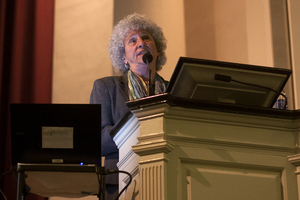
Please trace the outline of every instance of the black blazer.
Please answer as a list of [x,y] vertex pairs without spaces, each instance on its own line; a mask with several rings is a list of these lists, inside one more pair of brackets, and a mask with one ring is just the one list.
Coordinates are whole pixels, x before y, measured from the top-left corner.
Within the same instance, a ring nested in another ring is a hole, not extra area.
[[[110,169],[116,170],[118,169],[116,165],[118,161],[119,157],[119,151],[110,134],[110,133],[114,126],[129,110],[126,104],[127,101],[129,101],[128,89],[128,83],[127,72],[122,76],[114,76],[97,79],[94,83],[90,99],[90,104],[101,104],[102,113],[102,119],[101,146],[102,156],[105,156],[105,168]],[[118,184],[118,174],[106,176],[106,184]],[[169,83],[165,81],[166,85]]]

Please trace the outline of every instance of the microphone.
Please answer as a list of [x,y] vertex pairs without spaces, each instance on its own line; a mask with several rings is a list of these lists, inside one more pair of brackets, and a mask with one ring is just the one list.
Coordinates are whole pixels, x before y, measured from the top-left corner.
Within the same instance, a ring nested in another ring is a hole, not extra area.
[[149,78],[147,88],[147,94],[149,97],[151,93],[152,96],[153,91],[152,93],[153,88],[152,90],[151,75],[151,70],[149,66],[149,65],[152,61],[153,60],[153,56],[149,53],[147,53],[143,55],[142,59],[144,63],[148,65],[149,74]]
[[153,58],[153,56],[149,53],[147,53],[143,55],[142,59],[145,64],[148,64],[152,62]]
[[233,79],[229,76],[217,74],[215,74],[214,79],[217,80],[226,82],[230,82],[230,81],[250,86],[257,87],[272,91],[276,93],[277,94],[281,95],[285,100],[284,109],[286,109],[287,105],[287,99],[286,95],[271,88],[259,85],[248,83],[243,82],[239,81]]

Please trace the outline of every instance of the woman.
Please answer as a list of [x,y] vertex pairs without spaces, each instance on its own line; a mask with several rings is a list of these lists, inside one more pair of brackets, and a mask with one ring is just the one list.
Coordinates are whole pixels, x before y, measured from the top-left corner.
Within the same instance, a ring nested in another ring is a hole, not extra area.
[[[167,82],[155,72],[160,70],[166,61],[165,51],[166,47],[166,40],[163,34],[162,29],[149,19],[139,14],[133,14],[126,17],[115,26],[109,42],[109,48],[110,58],[115,69],[123,74],[122,75],[102,78],[95,81],[90,99],[91,104],[102,104],[102,131],[101,136],[102,142],[102,156],[105,156],[105,165],[107,169],[117,169],[116,165],[118,161],[119,155],[118,149],[110,134],[113,127],[129,110],[125,102],[131,100],[138,99],[147,96],[147,85],[151,76],[150,82],[153,83],[153,93],[157,94],[165,92]],[[118,194],[118,175],[108,175],[106,178],[107,195],[112,195],[108,199]],[[151,54],[153,59],[151,63],[150,59],[145,63],[142,58],[146,54]],[[149,77],[149,71],[151,72]]]

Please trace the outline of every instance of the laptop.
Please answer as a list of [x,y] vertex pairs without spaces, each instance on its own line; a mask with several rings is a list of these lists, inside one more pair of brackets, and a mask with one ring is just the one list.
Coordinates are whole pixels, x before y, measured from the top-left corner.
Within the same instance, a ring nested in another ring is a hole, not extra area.
[[12,166],[22,163],[41,164],[66,164],[87,165],[92,164],[101,166],[101,104],[11,104],[10,108],[11,118],[11,139],[12,161]]

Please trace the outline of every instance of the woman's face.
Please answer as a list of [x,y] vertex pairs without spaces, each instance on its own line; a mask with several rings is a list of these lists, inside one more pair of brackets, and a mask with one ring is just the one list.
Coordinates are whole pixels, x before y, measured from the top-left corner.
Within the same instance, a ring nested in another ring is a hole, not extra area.
[[131,70],[142,77],[148,77],[148,65],[143,62],[142,58],[144,54],[149,53],[153,56],[153,61],[149,64],[151,69],[151,71],[155,70],[155,66],[158,55],[159,57],[159,52],[158,52],[154,41],[150,33],[146,30],[139,30],[137,31],[129,31],[124,41],[125,49],[125,55],[123,58],[124,63],[129,63],[130,67]]

